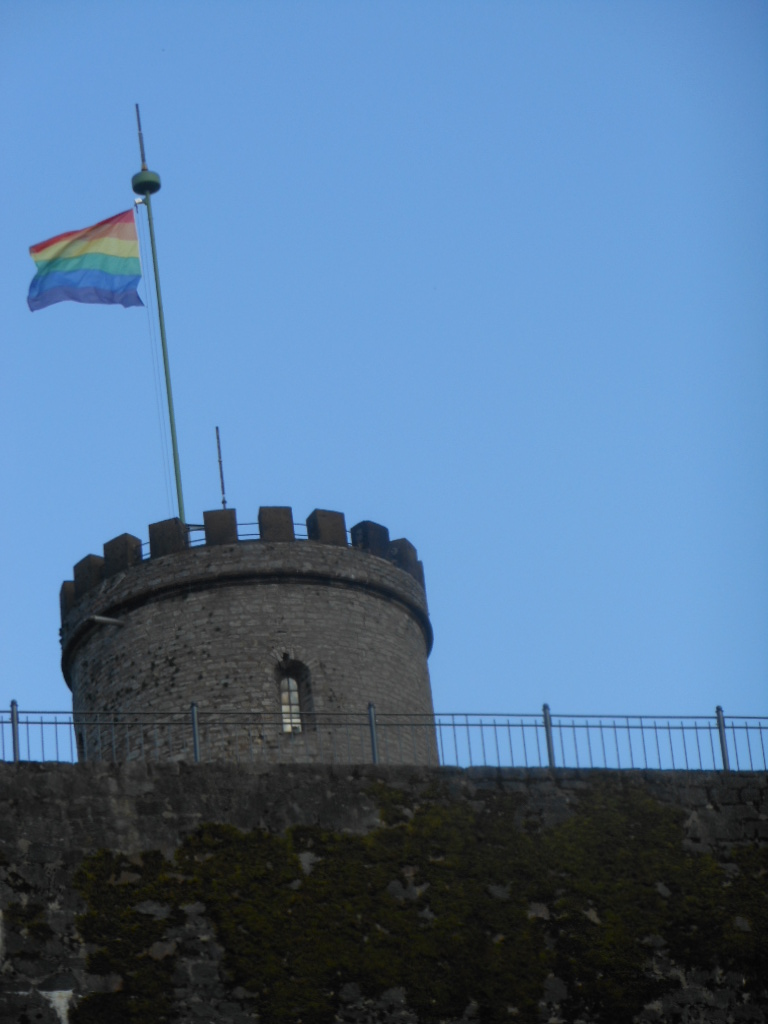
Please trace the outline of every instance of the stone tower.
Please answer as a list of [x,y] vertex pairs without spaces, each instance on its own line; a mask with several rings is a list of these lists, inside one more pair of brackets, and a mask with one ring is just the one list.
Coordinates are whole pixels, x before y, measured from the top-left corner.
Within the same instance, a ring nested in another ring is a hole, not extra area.
[[74,579],[62,585],[62,669],[72,694],[80,759],[191,758],[193,754],[204,760],[371,762],[372,745],[369,705],[375,705],[376,743],[388,762],[437,764],[427,657],[432,643],[422,568],[414,547],[405,539],[390,541],[387,528],[366,520],[352,528],[350,545],[343,514],[316,509],[306,521],[307,540],[296,539],[291,508],[266,506],[259,510],[258,539],[239,539],[235,510],[204,512],[204,542],[190,545],[190,532],[178,518],[150,525],[148,558],[139,539],[126,533],[104,544],[104,556],[88,555],[74,566]]

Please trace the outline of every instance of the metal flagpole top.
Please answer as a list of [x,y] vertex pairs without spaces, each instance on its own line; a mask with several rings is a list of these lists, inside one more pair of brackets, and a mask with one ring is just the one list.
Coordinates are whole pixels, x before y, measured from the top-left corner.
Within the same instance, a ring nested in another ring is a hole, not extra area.
[[161,187],[160,176],[156,173],[148,170],[145,155],[143,135],[140,118],[139,103],[135,104],[141,162],[141,170],[132,177],[132,188],[135,193],[144,196],[158,192]]
[[159,191],[161,186],[159,174],[148,170],[145,157],[143,134],[141,126],[139,107],[137,102],[136,112],[140,153],[142,166],[141,171],[132,177],[132,187],[136,194],[143,196],[143,204],[147,210],[157,300],[159,324],[165,376],[178,506],[181,523],[186,523],[184,507],[176,429],[164,318],[151,203],[151,195]]

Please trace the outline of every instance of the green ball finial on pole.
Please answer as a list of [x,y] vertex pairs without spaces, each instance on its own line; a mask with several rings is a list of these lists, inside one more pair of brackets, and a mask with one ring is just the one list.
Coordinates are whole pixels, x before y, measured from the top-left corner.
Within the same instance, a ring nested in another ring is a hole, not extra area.
[[132,190],[138,195],[145,196],[149,194],[154,194],[160,190],[161,184],[160,177],[157,173],[143,169],[132,177]]

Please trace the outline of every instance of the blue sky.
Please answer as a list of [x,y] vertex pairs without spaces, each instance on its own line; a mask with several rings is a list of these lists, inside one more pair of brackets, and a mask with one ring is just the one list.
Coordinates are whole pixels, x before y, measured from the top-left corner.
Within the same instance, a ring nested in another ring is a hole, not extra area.
[[579,712],[673,714],[766,713],[768,662],[768,6],[761,2],[285,2],[6,2],[0,46],[3,224],[0,269],[4,579],[0,601],[0,706],[67,708],[69,695],[58,670],[58,590],[77,560],[126,530],[147,539],[147,524],[173,515],[146,311],[63,304],[30,315],[25,299],[33,268],[28,245],[129,208],[131,175],[139,169],[133,103],[141,102],[148,161],[164,183],[154,204],[188,519],[219,505],[214,426],[221,428],[228,496],[241,521],[255,521],[259,505],[289,504],[300,522],[316,507],[343,510],[349,524],[372,518],[415,543],[424,562],[436,644],[430,661],[436,707],[442,710]]

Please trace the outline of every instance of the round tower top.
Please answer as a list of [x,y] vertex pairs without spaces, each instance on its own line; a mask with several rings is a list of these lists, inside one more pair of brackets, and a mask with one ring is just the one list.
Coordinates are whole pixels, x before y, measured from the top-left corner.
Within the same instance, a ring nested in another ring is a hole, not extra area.
[[68,680],[68,662],[80,642],[101,620],[114,619],[146,599],[147,595],[220,586],[234,580],[273,581],[290,579],[319,582],[373,592],[406,608],[423,632],[427,653],[431,650],[433,635],[428,615],[423,568],[414,546],[405,538],[390,540],[388,528],[370,521],[359,522],[348,533],[343,513],[316,508],[306,520],[306,530],[296,531],[291,507],[261,507],[257,523],[238,523],[235,508],[204,512],[204,526],[191,527],[174,518],[149,525],[148,553],[139,538],[125,533],[103,544],[103,555],[88,554],[74,566],[73,579],[62,584],[61,591],[63,670]]

